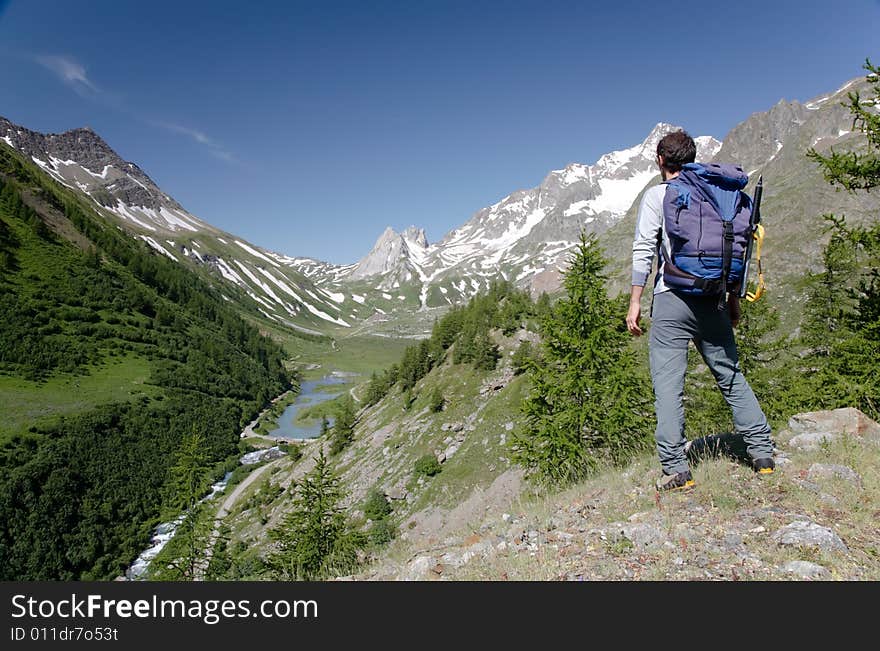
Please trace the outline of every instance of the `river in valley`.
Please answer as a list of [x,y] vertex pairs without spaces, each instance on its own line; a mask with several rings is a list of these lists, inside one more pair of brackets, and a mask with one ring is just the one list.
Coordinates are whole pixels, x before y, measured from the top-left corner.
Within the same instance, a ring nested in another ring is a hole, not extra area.
[[[269,437],[297,440],[315,438],[320,434],[321,426],[320,419],[305,425],[296,425],[295,421],[300,410],[330,400],[339,396],[342,391],[335,391],[321,390],[322,387],[344,384],[347,380],[346,376],[338,373],[334,373],[320,379],[302,382],[300,392],[294,402],[286,408],[279,418],[275,429],[268,431]],[[334,420],[329,417],[331,426]]]
[[[333,391],[321,390],[322,387],[344,384],[347,380],[347,375],[339,373],[334,373],[317,380],[302,382],[300,392],[294,402],[286,408],[279,418],[276,428],[267,433],[270,437],[298,440],[314,438],[320,434],[321,424],[320,420],[306,425],[296,425],[294,421],[301,409],[321,403],[339,396],[342,391]],[[125,580],[141,580],[150,563],[173,537],[184,518],[183,514],[173,521],[162,523],[155,529],[148,548],[141,553],[124,574]],[[227,474],[222,480],[212,485],[210,493],[201,500],[203,502],[212,498],[225,489],[231,472]],[[254,463],[249,454],[243,456],[240,461],[245,464]]]

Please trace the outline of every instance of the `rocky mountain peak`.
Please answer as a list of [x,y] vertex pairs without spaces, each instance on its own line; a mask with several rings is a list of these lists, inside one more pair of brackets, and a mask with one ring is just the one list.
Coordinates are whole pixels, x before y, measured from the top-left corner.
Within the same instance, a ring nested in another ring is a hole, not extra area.
[[373,249],[379,248],[389,243],[396,241],[400,236],[391,226],[387,226],[380,235],[375,244]]
[[413,226],[409,226],[402,234],[403,239],[410,245],[415,245],[421,248],[427,248],[428,244],[427,237],[424,229]]
[[72,189],[82,191],[94,201],[138,229],[155,232],[198,231],[213,229],[185,211],[178,203],[166,195],[148,175],[135,164],[124,160],[90,127],[75,128],[61,133],[45,134],[26,129],[0,116],[0,138],[32,160],[56,180]]
[[397,270],[402,266],[408,266],[412,255],[428,248],[427,240],[424,230],[413,226],[408,227],[401,235],[388,225],[379,237],[370,252],[354,266],[349,276],[352,280],[379,274],[384,274]]

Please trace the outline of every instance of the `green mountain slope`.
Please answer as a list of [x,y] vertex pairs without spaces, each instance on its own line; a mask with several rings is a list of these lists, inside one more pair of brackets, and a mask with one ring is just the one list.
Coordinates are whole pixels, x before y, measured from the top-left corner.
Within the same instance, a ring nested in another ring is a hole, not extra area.
[[159,520],[165,476],[183,436],[195,430],[205,433],[210,458],[217,463],[237,451],[239,430],[269,399],[291,385],[280,347],[243,321],[217,292],[190,272],[95,217],[95,210],[75,193],[61,187],[10,148],[0,146],[0,411],[4,414],[0,434],[0,579],[107,579],[118,575],[148,541],[150,528]]

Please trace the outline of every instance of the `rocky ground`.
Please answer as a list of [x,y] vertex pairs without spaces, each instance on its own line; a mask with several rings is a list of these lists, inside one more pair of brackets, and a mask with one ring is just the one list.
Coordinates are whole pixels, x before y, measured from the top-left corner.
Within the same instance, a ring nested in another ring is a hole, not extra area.
[[647,455],[625,469],[613,469],[563,493],[549,494],[526,490],[500,515],[494,512],[440,539],[407,537],[392,544],[385,554],[355,580],[879,580],[880,573],[880,427],[853,408],[796,415],[775,438],[778,448],[776,474],[757,476],[748,466],[727,457],[706,459],[693,467],[697,486],[689,491],[659,495],[653,487],[658,471],[654,457]]

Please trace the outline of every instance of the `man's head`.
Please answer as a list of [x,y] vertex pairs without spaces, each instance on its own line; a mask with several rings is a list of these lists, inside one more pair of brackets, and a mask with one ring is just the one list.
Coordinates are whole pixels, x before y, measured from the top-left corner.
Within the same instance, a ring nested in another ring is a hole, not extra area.
[[657,146],[657,155],[662,174],[665,180],[669,175],[676,175],[685,164],[694,162],[696,157],[696,146],[694,141],[688,133],[680,130],[666,135],[659,142]]

